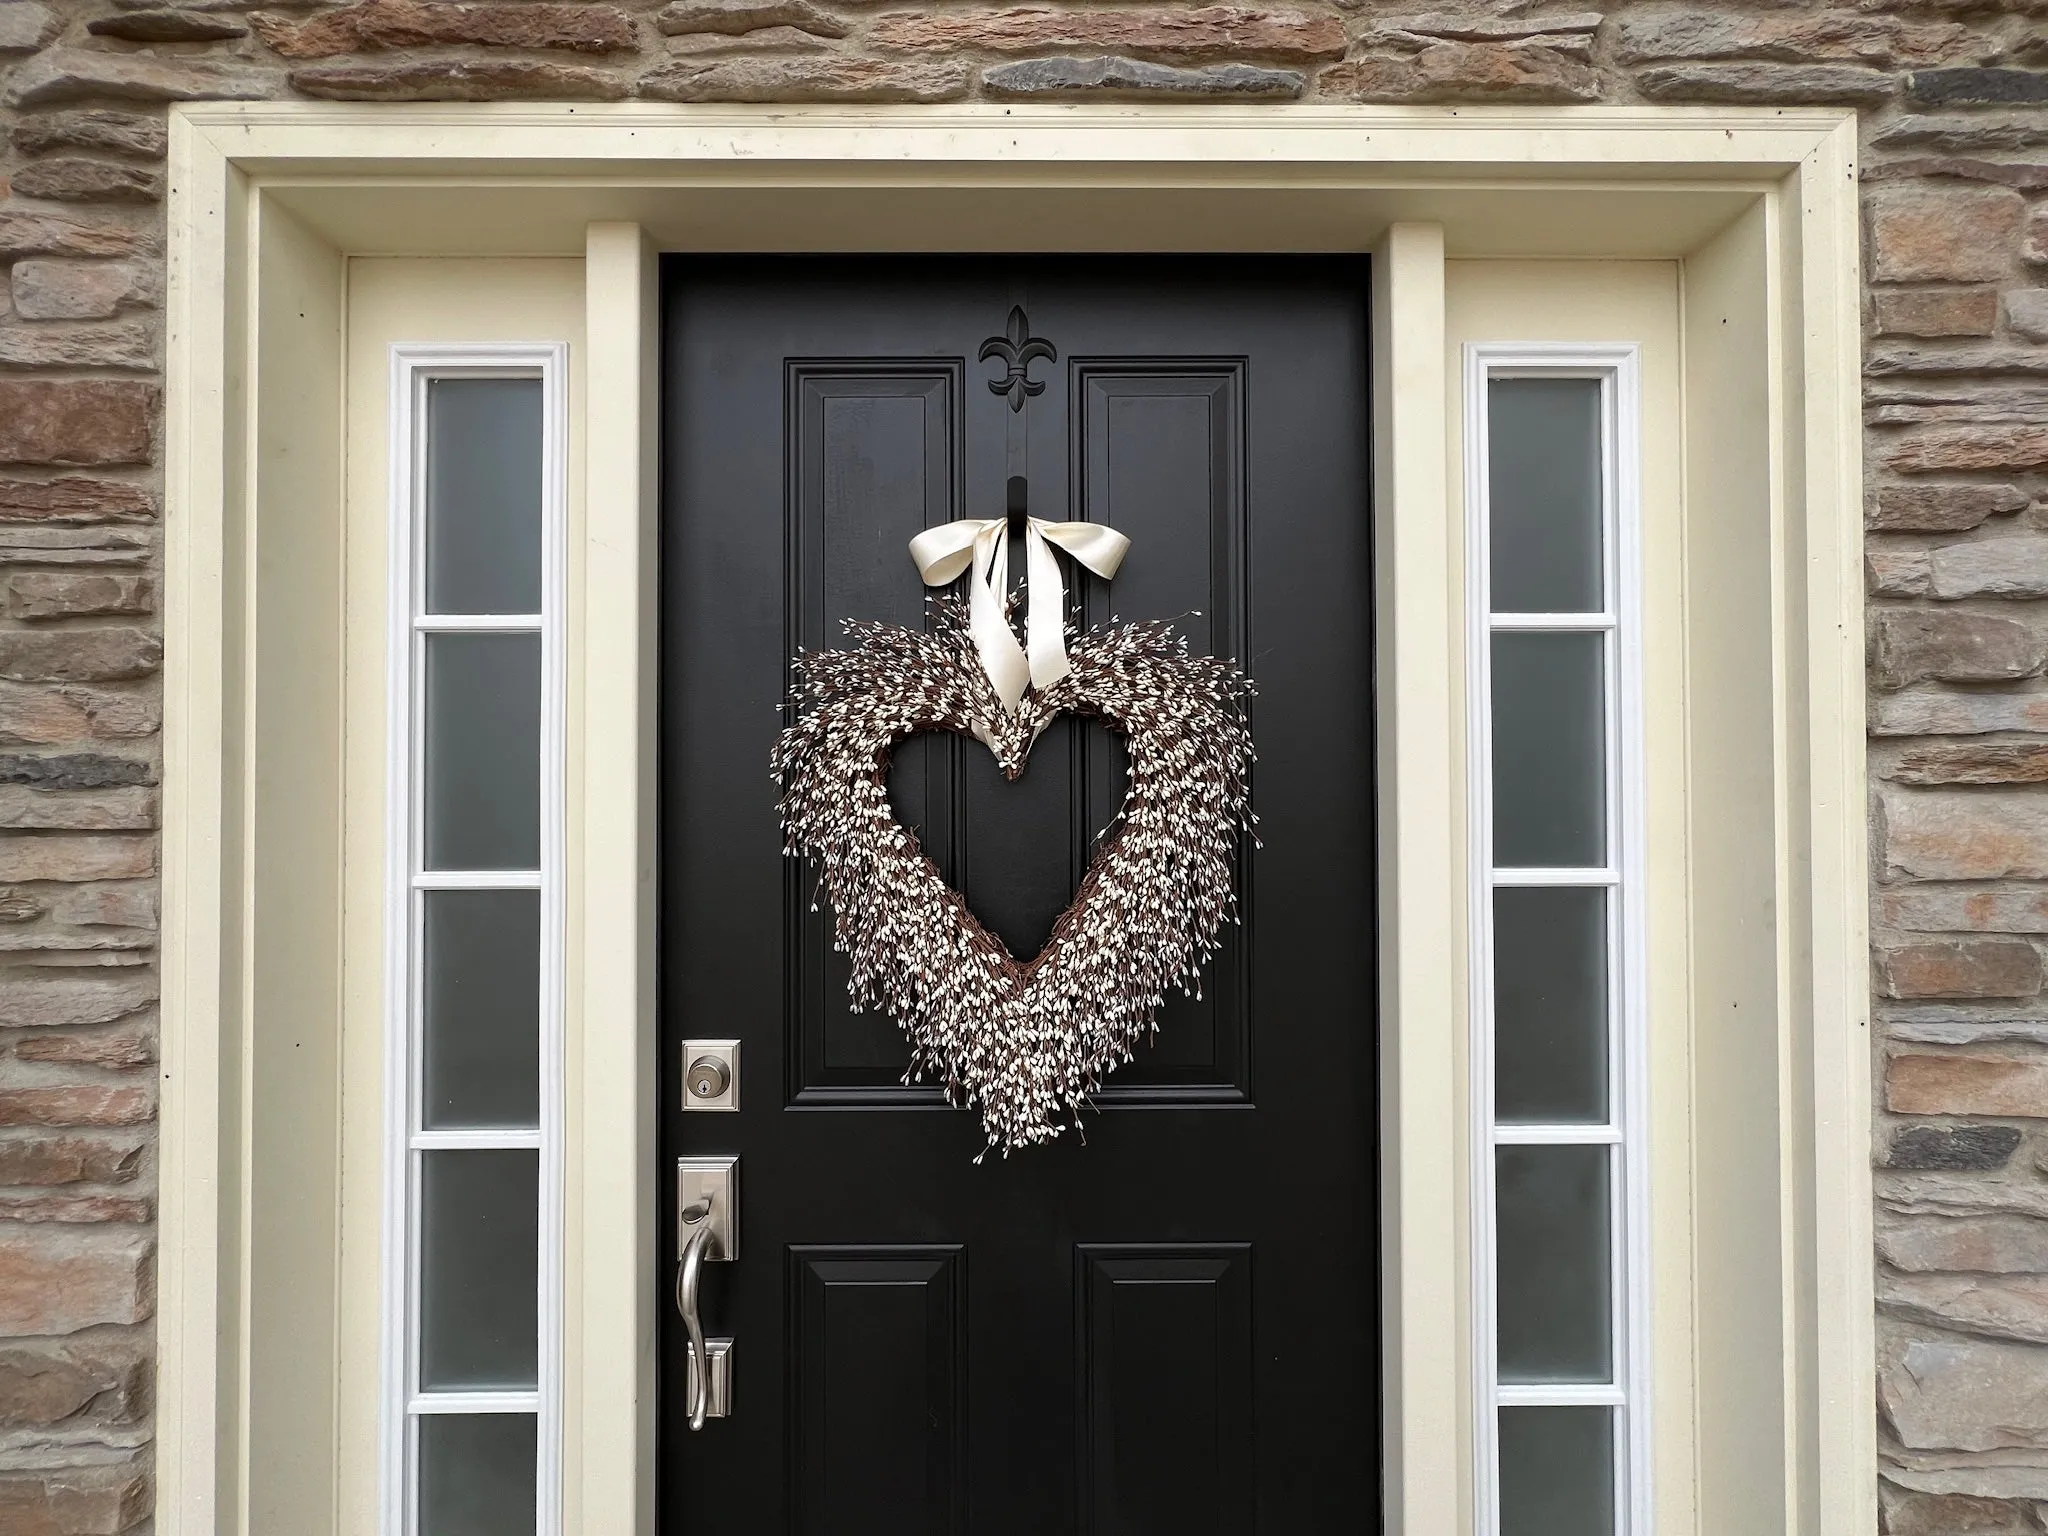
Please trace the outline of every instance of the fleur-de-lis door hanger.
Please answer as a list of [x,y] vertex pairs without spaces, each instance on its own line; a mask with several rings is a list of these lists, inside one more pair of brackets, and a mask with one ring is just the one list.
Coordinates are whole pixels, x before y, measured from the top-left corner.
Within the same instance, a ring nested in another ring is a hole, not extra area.
[[1035,359],[1056,362],[1058,355],[1055,346],[1043,338],[1031,336],[1028,318],[1022,305],[1015,305],[1009,312],[1005,334],[990,337],[980,346],[979,360],[1000,359],[1007,367],[1007,375],[987,381],[991,393],[1007,394],[1012,412],[1022,412],[1026,398],[1041,394],[1046,386],[1044,381],[1029,378],[1029,366]]

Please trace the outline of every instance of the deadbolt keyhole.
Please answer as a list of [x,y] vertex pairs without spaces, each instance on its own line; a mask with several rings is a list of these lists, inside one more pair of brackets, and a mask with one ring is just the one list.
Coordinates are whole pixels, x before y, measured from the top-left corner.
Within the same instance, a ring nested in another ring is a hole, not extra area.
[[687,1075],[687,1088],[693,1098],[710,1100],[723,1096],[730,1085],[731,1077],[726,1063],[713,1056],[705,1055],[697,1058],[690,1064]]

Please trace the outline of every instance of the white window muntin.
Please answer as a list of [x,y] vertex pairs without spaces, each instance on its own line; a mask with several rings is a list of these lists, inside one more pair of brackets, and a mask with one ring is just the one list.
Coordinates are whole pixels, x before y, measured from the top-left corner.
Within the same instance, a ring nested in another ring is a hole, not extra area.
[[[567,480],[567,347],[561,343],[445,344],[394,345],[390,353],[389,681],[383,1348],[381,1413],[382,1528],[387,1536],[413,1536],[419,1525],[419,1428],[422,1417],[443,1414],[521,1414],[535,1419],[535,1533],[550,1536],[560,1529],[565,949],[565,681],[564,610]],[[422,1154],[434,1151],[533,1150],[537,1155],[535,1384],[531,1389],[425,1390],[421,1387]],[[425,1126],[422,934],[428,892],[526,890],[539,893],[538,1094],[534,1125],[432,1128]],[[425,852],[426,667],[429,637],[439,634],[533,634],[539,641],[538,859],[530,869],[429,868]],[[539,603],[536,612],[435,614],[426,603],[428,392],[437,380],[526,379],[540,382]]]
[[[1475,1505],[1480,1536],[1502,1531],[1498,1417],[1503,1407],[1608,1407],[1614,1414],[1612,1470],[1615,1536],[1648,1536],[1650,1525],[1648,1144],[1642,660],[1640,347],[1634,344],[1472,343],[1464,347],[1464,470],[1466,499],[1471,1015],[1472,1234],[1475,1389]],[[1606,1382],[1503,1383],[1499,1363],[1496,1150],[1512,1145],[1604,1145],[1608,1152],[1609,1376]],[[1495,1077],[1494,892],[1507,887],[1606,889],[1606,1116],[1601,1123],[1500,1122]],[[1601,636],[1604,756],[1605,856],[1597,865],[1499,867],[1494,861],[1493,639],[1517,631]],[[1497,611],[1492,607],[1489,386],[1497,380],[1588,379],[1598,383],[1601,602],[1586,611]]]

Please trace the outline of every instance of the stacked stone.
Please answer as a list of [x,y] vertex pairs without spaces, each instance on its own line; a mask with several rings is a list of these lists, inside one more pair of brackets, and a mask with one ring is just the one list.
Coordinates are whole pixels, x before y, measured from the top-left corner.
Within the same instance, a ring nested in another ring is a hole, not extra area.
[[9,265],[0,335],[0,1336],[0,1532],[123,1531],[148,1518],[156,1029],[158,694],[158,383],[164,85],[184,67],[134,53],[99,52],[99,85],[61,88],[42,49],[74,31],[91,40],[104,24],[83,14],[69,21],[37,4],[0,3],[0,92],[5,92],[8,194],[0,204],[0,261]]
[[1865,400],[1877,1009],[1881,1451],[1890,1531],[2038,1531],[2048,1497],[2048,1015],[2042,959],[2048,923],[2048,587],[2048,301],[2048,111],[2037,66],[2048,62],[2048,38],[2038,18],[1961,14],[1974,46],[1999,67],[1971,67],[1957,47],[1907,75],[1899,103],[1865,125],[1869,314]]
[[975,5],[972,0],[476,0],[282,0],[0,0],[0,743],[0,1532],[120,1532],[147,1521],[157,728],[163,104],[198,99],[935,102],[967,99],[1850,104],[1862,111],[1868,205],[1868,422],[1881,1338],[1884,1519],[1894,1534],[2040,1531],[2048,1501],[2048,1024],[2041,946],[2048,938],[2048,138],[2048,0],[1818,0],[1796,7],[1652,0],[1568,11],[1547,0],[1405,3]]

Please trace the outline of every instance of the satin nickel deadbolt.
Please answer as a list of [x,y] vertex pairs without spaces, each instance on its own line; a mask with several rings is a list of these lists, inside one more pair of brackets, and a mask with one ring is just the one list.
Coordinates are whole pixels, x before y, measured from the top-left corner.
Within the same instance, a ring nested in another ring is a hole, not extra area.
[[682,1043],[682,1058],[686,1064],[682,1108],[694,1111],[733,1111],[738,1109],[739,1042],[735,1040],[687,1040]]
[[679,1258],[674,1297],[684,1325],[688,1349],[687,1418],[691,1431],[701,1430],[708,1418],[730,1416],[732,1339],[706,1339],[701,1322],[699,1294],[703,1264],[737,1257],[737,1156],[679,1157],[677,1165],[677,1203]]

